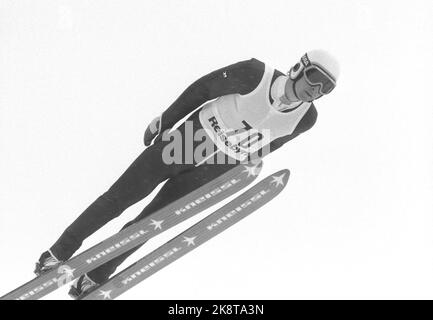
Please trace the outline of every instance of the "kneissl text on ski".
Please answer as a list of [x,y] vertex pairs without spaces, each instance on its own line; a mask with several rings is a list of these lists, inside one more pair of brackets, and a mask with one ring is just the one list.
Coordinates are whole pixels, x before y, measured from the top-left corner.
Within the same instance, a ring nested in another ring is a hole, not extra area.
[[67,262],[31,281],[0,298],[2,300],[31,300],[38,299],[71,281],[85,273],[90,271],[143,243],[149,239],[200,212],[216,204],[239,191],[251,183],[258,175],[262,167],[261,163],[238,166],[180,199],[159,210],[147,218],[132,225],[111,237],[73,258]]
[[262,180],[252,187],[222,207],[179,235],[155,250],[126,269],[122,271],[94,290],[80,299],[83,300],[105,300],[114,299],[163,268],[196,248],[236,223],[261,207],[278,195],[286,185],[290,174],[289,170],[281,170]]
[[[242,172],[246,164],[261,159],[312,128],[317,120],[316,100],[331,93],[336,86],[339,75],[339,65],[334,56],[323,50],[309,50],[285,73],[255,58],[238,62],[213,71],[194,82],[160,115],[149,124],[144,133],[144,143],[146,147],[112,185],[98,196],[63,232],[53,244],[40,253],[34,272],[38,277],[0,299],[38,299],[77,277],[68,293],[75,299],[79,299],[107,281],[124,261],[147,240],[167,228],[212,205],[246,186],[253,178],[244,179],[203,202],[193,202],[209,192],[204,186],[217,182],[214,186],[221,188],[220,183],[225,183]],[[147,197],[161,184],[161,189],[137,217],[125,225],[118,234],[104,241],[81,254],[76,255],[86,239],[135,204]],[[173,220],[166,219],[166,215],[192,204],[190,208]],[[249,174],[256,169],[245,169]]]

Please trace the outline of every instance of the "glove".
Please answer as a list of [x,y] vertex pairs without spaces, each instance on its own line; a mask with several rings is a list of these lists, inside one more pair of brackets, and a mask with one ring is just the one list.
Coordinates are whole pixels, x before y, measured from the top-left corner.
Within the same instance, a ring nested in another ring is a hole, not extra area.
[[152,142],[156,136],[157,137],[160,133],[161,127],[161,116],[159,116],[152,120],[152,121],[147,128],[144,135],[144,142],[145,146],[148,146],[152,144]]

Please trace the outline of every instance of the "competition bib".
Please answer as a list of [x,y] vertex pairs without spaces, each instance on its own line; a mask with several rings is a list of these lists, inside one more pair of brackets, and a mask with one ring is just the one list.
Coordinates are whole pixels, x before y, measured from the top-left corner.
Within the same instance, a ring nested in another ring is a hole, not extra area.
[[200,121],[204,129],[220,151],[237,160],[243,161],[250,155],[262,149],[264,153],[271,151],[262,148],[268,147],[271,141],[280,137],[292,134],[298,124],[312,104],[306,101],[296,108],[287,112],[281,112],[275,109],[270,102],[269,95],[273,77],[274,69],[265,66],[265,71],[262,79],[258,86],[251,92],[245,95],[233,94],[222,96],[215,100],[207,103],[200,112]]

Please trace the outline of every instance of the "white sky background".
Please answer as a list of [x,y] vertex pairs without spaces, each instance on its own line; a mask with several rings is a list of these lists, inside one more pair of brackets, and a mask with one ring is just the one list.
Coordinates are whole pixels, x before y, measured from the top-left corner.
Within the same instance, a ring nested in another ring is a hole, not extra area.
[[[22,1],[0,0],[0,207],[1,295],[32,278],[33,262],[90,203],[110,186],[143,149],[142,136],[148,122],[172,103],[188,85],[206,73],[235,62],[254,57],[284,72],[308,49],[323,48],[333,52],[341,62],[342,73],[336,91],[316,103],[319,116],[315,127],[266,159],[262,177],[286,167],[292,171],[291,180],[284,193],[268,205],[237,225],[161,271],[124,295],[123,299],[191,299],[414,298],[433,298],[433,200],[433,115],[431,106],[433,10],[430,0],[398,1],[264,1]],[[94,244],[111,234],[140,212],[149,197],[96,234],[85,245]],[[128,261],[133,261],[182,230],[185,226],[154,241]],[[49,298],[60,299],[67,297],[64,288]]]

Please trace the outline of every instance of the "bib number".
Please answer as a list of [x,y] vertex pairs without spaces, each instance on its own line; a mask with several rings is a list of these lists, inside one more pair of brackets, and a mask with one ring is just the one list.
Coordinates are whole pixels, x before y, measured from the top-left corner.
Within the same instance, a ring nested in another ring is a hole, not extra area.
[[[232,137],[236,137],[236,139],[241,139],[237,144],[240,148],[245,149],[250,149],[256,144],[263,140],[263,134],[257,131],[252,131],[253,129],[244,119],[242,122],[243,127],[241,128],[230,131],[226,131],[226,135],[228,138]],[[242,137],[246,135],[246,136],[247,137],[243,138]]]

